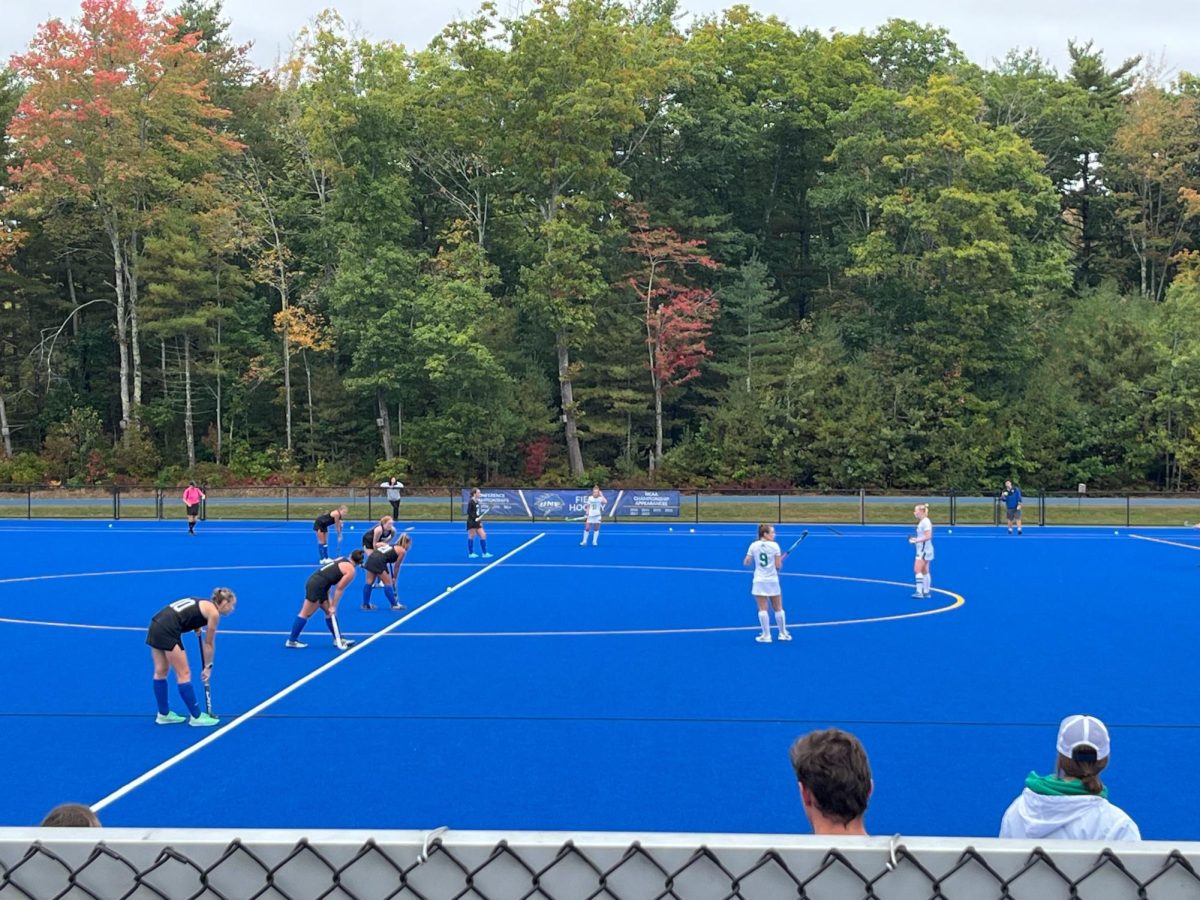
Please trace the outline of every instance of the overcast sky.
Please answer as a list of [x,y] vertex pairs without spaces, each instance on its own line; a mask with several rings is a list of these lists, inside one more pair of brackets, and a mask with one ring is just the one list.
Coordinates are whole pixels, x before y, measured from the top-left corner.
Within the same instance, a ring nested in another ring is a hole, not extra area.
[[[844,0],[817,4],[800,0],[754,0],[747,5],[764,14],[775,14],[793,26],[850,32],[873,29],[892,16],[948,28],[952,38],[971,60],[986,66],[1012,48],[1034,48],[1061,72],[1067,68],[1066,41],[1093,39],[1111,65],[1138,53],[1165,66],[1167,77],[1184,70],[1200,75],[1200,2],[1140,8],[1126,0],[1010,0],[1006,3],[974,0]],[[252,56],[257,65],[268,68],[288,51],[293,35],[322,8],[334,8],[363,35],[374,40],[388,39],[414,49],[422,48],[450,20],[472,14],[478,2],[391,0],[225,0],[224,9],[235,40],[253,43]],[[0,0],[0,60],[26,47],[38,24],[52,17],[71,19],[78,13],[78,0]],[[734,4],[708,0],[681,0],[680,7],[692,14],[708,14]],[[513,0],[497,0],[502,13],[515,13],[530,6]]]

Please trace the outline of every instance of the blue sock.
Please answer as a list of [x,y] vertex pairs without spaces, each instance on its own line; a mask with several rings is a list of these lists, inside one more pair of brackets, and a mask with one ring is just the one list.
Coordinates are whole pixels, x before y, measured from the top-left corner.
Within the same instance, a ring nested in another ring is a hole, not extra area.
[[480,542],[481,546],[482,553],[487,553],[487,542],[485,538],[481,538]]
[[318,561],[322,560],[328,557],[327,545],[318,543]]
[[165,715],[170,712],[168,701],[168,688],[166,679],[153,678],[153,688],[159,714]]
[[395,590],[393,586],[385,585],[383,591],[390,605],[394,606],[398,603],[396,596]]
[[334,630],[334,626],[332,617],[326,615],[325,619],[325,623],[328,629],[332,635],[337,636]]
[[363,592],[363,604],[367,604],[370,602],[373,585],[372,583],[364,583]]
[[196,717],[200,716],[201,712],[193,687],[190,681],[177,684],[179,693],[192,717]]
[[290,640],[294,641],[298,640],[301,632],[305,627],[308,621],[308,619],[298,615],[295,619],[292,628]]
[[474,537],[468,537],[468,552],[473,554],[474,550]]

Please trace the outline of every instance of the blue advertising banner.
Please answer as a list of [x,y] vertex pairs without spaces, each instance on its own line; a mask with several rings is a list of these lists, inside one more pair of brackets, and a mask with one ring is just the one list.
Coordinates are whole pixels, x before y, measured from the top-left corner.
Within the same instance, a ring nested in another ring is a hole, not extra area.
[[[531,489],[481,489],[480,506],[486,516],[497,518],[563,519],[584,516],[584,502],[591,490]],[[604,513],[605,518],[610,519],[620,516],[631,517],[678,517],[680,513],[680,493],[675,491],[632,490],[607,490],[601,492],[607,501]],[[462,489],[461,506],[464,515],[470,495],[470,489]]]

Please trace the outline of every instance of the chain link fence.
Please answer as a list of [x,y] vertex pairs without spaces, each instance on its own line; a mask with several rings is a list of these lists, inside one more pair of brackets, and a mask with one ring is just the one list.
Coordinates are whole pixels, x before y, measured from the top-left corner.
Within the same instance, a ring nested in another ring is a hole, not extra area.
[[384,898],[444,898],[574,900],[586,898],[709,900],[803,898],[814,900],[1126,900],[1200,898],[1200,844],[1126,843],[1108,847],[1096,842],[1037,842],[950,838],[830,838],[769,835],[468,832],[439,829],[432,832],[324,832],[104,829],[8,829],[0,829],[0,898],[230,898],[377,900]]
[[[951,491],[916,493],[871,490],[770,492],[743,490],[681,489],[679,516],[669,521],[752,523],[762,522],[864,525],[911,524],[913,503],[928,502],[932,519],[939,525],[1004,525],[1008,515],[1001,497]],[[69,487],[0,485],[0,519],[58,518],[127,520],[152,519],[182,520],[187,516],[179,488],[120,486]],[[1030,490],[1023,497],[1024,526],[1081,525],[1136,527],[1192,525],[1200,521],[1200,493],[1089,493]],[[334,507],[345,504],[351,521],[373,521],[392,511],[383,488],[372,486],[284,486],[206,487],[207,498],[200,507],[202,519],[308,521]],[[405,521],[462,521],[461,488],[453,487],[406,488],[399,515]],[[505,516],[494,514],[489,521],[501,521]],[[639,517],[637,521],[655,521],[654,517]]]

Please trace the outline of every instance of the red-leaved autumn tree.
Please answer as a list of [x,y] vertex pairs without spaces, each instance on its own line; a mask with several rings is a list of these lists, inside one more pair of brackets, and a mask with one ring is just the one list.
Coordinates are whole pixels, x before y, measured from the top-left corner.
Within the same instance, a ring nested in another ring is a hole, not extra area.
[[648,364],[655,403],[655,466],[661,463],[663,455],[663,396],[665,391],[699,376],[701,362],[712,353],[705,344],[719,307],[711,289],[688,285],[689,269],[718,269],[718,263],[703,252],[705,241],[684,239],[670,227],[651,228],[645,208],[630,204],[625,211],[630,223],[627,252],[635,264],[624,280],[637,294],[642,306],[648,353]]
[[67,24],[55,18],[40,26],[26,53],[13,55],[11,64],[28,86],[10,125],[13,194],[5,201],[3,212],[16,218],[58,218],[68,234],[101,229],[111,250],[123,428],[137,421],[142,391],[138,298],[138,263],[146,234],[160,209],[195,204],[219,158],[240,148],[217,128],[228,113],[211,102],[206,93],[204,58],[197,45],[200,36],[179,34],[180,18],[165,15],[153,0],[139,10],[127,0],[82,0],[79,18]]

